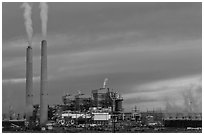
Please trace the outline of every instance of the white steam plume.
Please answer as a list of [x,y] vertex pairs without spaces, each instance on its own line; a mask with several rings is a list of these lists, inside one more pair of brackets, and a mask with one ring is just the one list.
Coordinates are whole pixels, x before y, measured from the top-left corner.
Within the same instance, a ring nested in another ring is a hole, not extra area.
[[24,8],[24,14],[25,24],[26,30],[28,37],[28,42],[31,43],[33,31],[32,25],[32,21],[31,17],[32,11],[31,12],[32,8],[27,2],[26,2],[22,4],[21,8]]
[[105,78],[104,81],[103,88],[106,88],[108,79],[109,78]]
[[42,25],[42,34],[45,39],[47,35],[47,27],[48,13],[48,6],[46,2],[41,2],[40,5],[41,12],[40,13]]

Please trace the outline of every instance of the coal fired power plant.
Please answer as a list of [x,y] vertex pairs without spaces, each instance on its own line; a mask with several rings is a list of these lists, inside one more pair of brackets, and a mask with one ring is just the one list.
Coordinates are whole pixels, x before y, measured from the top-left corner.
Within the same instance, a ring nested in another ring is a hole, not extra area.
[[200,28],[202,14],[201,12],[202,3],[154,3],[120,3],[97,3],[49,2],[40,2],[6,2],[2,3],[2,69],[2,133],[86,133],[154,133],[203,133],[202,112],[202,96],[201,55],[199,51],[201,47]]
[[28,120],[32,115],[33,101],[33,65],[32,48],[30,44],[29,44],[26,50],[26,116]]
[[42,40],[41,45],[41,70],[40,87],[40,123],[41,125],[46,123],[48,115],[48,110],[47,95],[48,97],[47,88],[47,42],[46,40]]

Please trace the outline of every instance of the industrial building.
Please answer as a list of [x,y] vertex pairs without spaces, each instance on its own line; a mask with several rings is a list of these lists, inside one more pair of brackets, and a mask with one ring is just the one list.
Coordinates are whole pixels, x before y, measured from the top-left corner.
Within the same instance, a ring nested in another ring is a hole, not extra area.
[[200,113],[165,113],[164,116],[164,126],[167,127],[185,128],[190,127],[196,128],[197,127],[202,127],[202,114]]
[[122,105],[123,98],[121,96],[118,92],[114,92],[109,90],[109,88],[102,88],[100,89],[92,90],[92,91],[93,107],[97,107],[106,108],[114,106],[113,107],[113,111],[121,112],[123,110]]
[[118,92],[110,91],[108,87],[107,89],[105,86],[103,88],[92,90],[91,97],[85,97],[84,94],[78,93],[80,94],[74,95],[74,99],[71,95],[72,94],[65,94],[62,98],[64,105],[61,105],[61,110],[63,110],[62,117],[62,118],[66,117],[70,117],[74,119],[75,117],[79,118],[80,117],[85,118],[82,116],[86,116],[86,118],[89,118],[88,114],[90,114],[91,119],[91,123],[98,124],[106,124],[111,123],[111,116],[115,115],[117,111],[117,117],[119,117],[122,112],[122,103],[123,99],[119,93]]

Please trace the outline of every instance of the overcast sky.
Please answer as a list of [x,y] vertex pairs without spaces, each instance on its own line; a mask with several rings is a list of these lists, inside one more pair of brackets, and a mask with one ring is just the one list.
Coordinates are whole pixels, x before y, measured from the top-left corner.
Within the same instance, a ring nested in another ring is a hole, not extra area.
[[[91,90],[102,87],[104,79],[108,78],[108,87],[117,90],[123,96],[124,100],[123,106],[125,110],[129,110],[136,105],[142,110],[160,109],[179,110],[189,110],[189,105],[194,112],[201,112],[202,85],[201,87],[202,58],[202,7],[201,3],[48,3],[49,8],[48,19],[47,39],[48,45],[48,78],[49,104],[55,104],[62,103],[62,95],[66,92],[73,94],[79,89],[89,97],[91,94]],[[22,3],[2,3],[2,64],[2,91],[3,103],[2,101],[3,112],[7,112],[11,105],[18,112],[24,110],[25,102],[25,57],[27,44],[26,43],[27,37],[24,23]],[[39,3],[32,3],[33,39],[32,47],[34,55],[33,59],[34,71],[34,103],[39,103],[40,54],[40,43],[42,39],[40,13]]]

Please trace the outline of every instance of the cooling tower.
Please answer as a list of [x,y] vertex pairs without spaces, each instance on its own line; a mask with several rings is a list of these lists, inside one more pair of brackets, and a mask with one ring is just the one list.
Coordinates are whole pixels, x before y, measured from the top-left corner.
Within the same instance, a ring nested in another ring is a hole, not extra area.
[[47,88],[47,44],[46,40],[43,40],[41,43],[41,72],[40,89],[40,123],[41,125],[45,124],[48,118],[48,110],[47,95],[48,97]]
[[32,65],[33,67],[32,52],[32,47],[30,46],[28,46],[26,52],[26,118],[28,121],[31,115],[32,117],[33,103],[33,69]]

